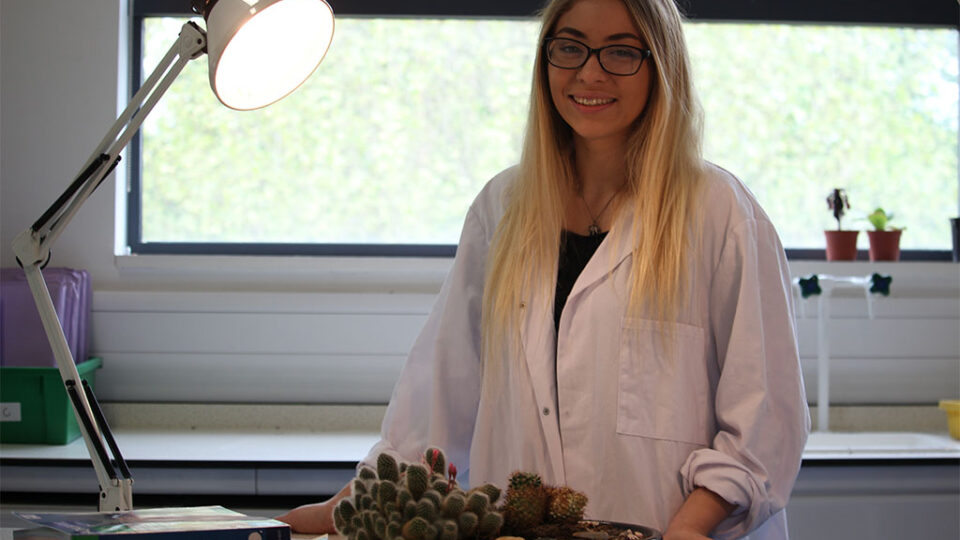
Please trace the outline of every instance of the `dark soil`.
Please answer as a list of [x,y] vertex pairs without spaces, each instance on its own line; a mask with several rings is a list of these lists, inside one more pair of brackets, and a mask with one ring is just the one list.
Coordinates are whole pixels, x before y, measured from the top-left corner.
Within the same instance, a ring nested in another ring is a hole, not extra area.
[[557,524],[547,524],[536,527],[524,533],[523,537],[529,540],[645,540],[653,538],[644,531],[613,523],[594,521],[582,521],[578,523],[565,525]]

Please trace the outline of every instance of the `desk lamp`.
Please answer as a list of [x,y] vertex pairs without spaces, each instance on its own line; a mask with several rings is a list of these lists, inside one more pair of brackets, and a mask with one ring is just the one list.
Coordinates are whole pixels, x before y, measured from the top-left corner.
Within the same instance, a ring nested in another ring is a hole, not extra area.
[[184,24],[176,41],[153,72],[146,80],[67,189],[29,228],[15,238],[14,247],[18,263],[22,266],[97,475],[100,488],[99,510],[103,512],[131,510],[133,480],[90,387],[80,378],[41,271],[50,259],[50,248],[83,203],[113,170],[119,162],[121,153],[158,101],[189,61],[208,53],[210,85],[217,98],[227,107],[239,110],[252,110],[267,106],[290,94],[311,75],[324,57],[332,39],[334,23],[333,12],[325,0],[191,0],[192,9],[206,20],[206,32],[192,21]]

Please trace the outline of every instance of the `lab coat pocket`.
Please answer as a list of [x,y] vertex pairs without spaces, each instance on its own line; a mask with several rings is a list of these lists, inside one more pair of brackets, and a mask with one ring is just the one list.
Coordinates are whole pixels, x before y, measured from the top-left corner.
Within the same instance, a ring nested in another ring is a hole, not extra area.
[[621,338],[619,356],[617,430],[620,434],[683,442],[707,446],[710,438],[707,417],[711,410],[709,406],[709,380],[704,348],[704,330],[696,326],[643,319],[624,318],[621,325]]

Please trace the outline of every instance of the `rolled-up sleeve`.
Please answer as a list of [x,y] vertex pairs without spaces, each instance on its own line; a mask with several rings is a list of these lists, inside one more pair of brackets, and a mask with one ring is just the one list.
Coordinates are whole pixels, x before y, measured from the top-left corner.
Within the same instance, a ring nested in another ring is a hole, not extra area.
[[684,490],[687,494],[697,487],[707,488],[738,507],[714,532],[717,538],[736,538],[748,534],[786,506],[797,474],[810,425],[800,366],[787,260],[774,228],[768,220],[750,218],[728,230],[712,280],[710,295],[710,322],[714,336],[720,373],[715,392],[715,413],[718,431],[710,447],[692,452],[681,469]]

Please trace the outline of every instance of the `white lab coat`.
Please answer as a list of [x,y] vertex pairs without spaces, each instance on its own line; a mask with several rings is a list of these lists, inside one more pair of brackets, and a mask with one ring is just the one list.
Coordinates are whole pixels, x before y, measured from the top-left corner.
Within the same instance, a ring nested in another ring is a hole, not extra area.
[[496,380],[482,385],[483,371],[479,357],[481,303],[488,246],[503,211],[503,190],[516,176],[516,169],[507,169],[489,182],[468,210],[455,261],[424,328],[413,347],[392,396],[382,427],[382,437],[364,461],[371,464],[383,450],[416,462],[426,446],[440,446],[475,486],[490,481],[503,487],[514,470],[538,471],[548,485],[566,484],[588,494],[587,517],[651,526],[663,530],[690,490],[702,485],[739,507],[716,531],[716,538],[786,539],[785,507],[796,476],[810,423],[801,377],[786,258],[773,226],[747,189],[727,171],[710,166],[699,207],[704,217],[702,244],[691,261],[692,291],[673,322],[627,317],[631,242],[620,230],[628,230],[628,208],[579,276],[568,298],[555,336],[552,298],[527,297],[522,304],[522,358],[511,360]]

